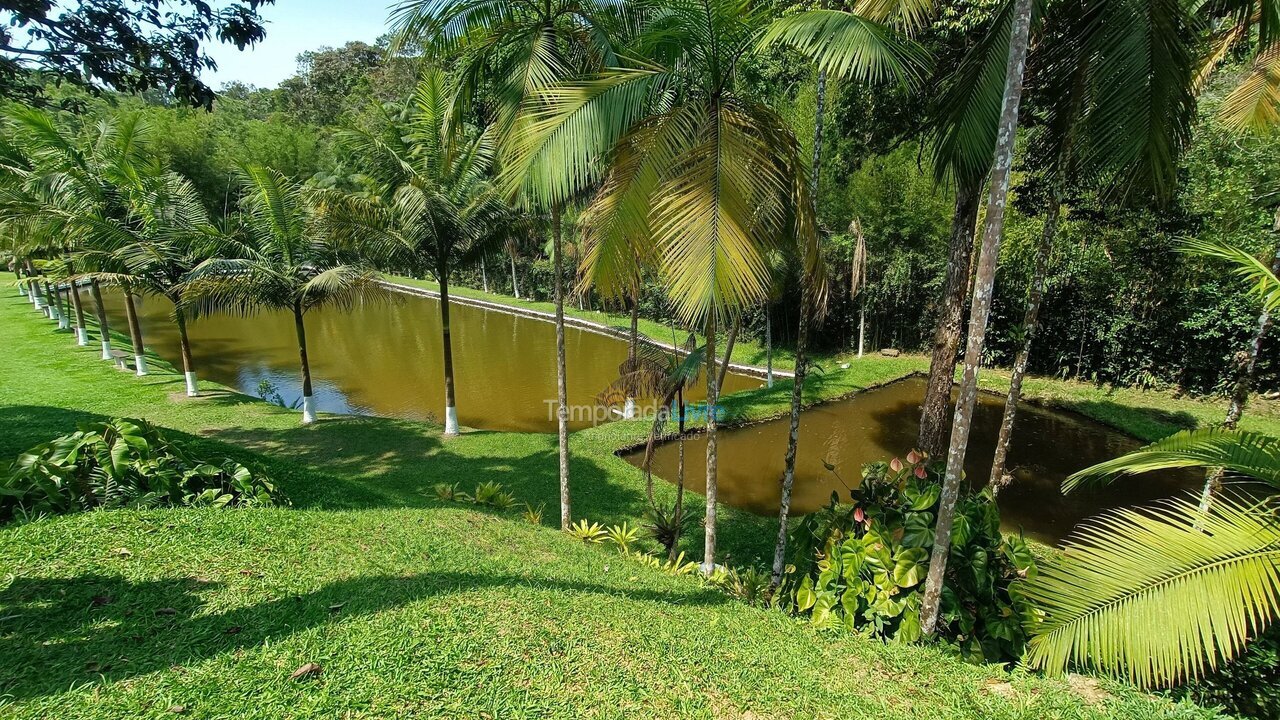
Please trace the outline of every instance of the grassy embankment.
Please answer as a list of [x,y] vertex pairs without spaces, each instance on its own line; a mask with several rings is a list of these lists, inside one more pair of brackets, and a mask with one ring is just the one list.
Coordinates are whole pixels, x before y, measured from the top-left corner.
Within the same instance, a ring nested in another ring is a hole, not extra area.
[[[435,501],[429,490],[433,482],[498,480],[534,504],[555,498],[554,437],[477,431],[446,442],[427,424],[368,418],[327,418],[312,427],[299,427],[296,414],[206,383],[205,397],[185,399],[180,375],[157,359],[155,374],[142,379],[116,371],[34,314],[18,297],[0,298],[0,458],[69,430],[77,421],[114,416],[145,417],[189,439],[202,453],[227,454],[267,469],[294,501],[292,509],[121,511],[66,516],[0,529],[0,718],[234,717],[238,718],[499,717],[942,717],[965,718],[1194,717],[1199,711],[1115,688],[1100,697],[1086,685],[965,665],[932,648],[887,645],[814,631],[777,613],[749,608],[687,577],[674,578],[509,514]],[[643,502],[638,473],[608,453],[589,432],[574,440],[575,513],[603,520],[636,518]],[[757,521],[728,512],[726,542],[731,547],[761,529]],[[324,666],[317,678],[291,682],[288,674],[308,661]]]

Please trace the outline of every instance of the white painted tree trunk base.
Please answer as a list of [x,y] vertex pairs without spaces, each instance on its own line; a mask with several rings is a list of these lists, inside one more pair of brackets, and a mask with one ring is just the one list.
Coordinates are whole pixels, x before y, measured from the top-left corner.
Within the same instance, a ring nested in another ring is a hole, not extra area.
[[445,411],[445,424],[444,435],[459,435],[460,428],[456,406],[446,406]]
[[197,397],[199,394],[198,390],[196,372],[186,372],[185,375],[186,393],[188,397]]
[[314,400],[313,396],[304,396],[302,410],[302,424],[310,424],[316,422],[317,417],[315,409]]
[[136,376],[144,376],[148,375],[148,369],[145,355],[135,354],[135,358]]
[[28,294],[24,286],[19,285],[18,289],[21,297],[27,297]]
[[636,415],[636,403],[634,397],[626,397],[623,410],[623,419],[628,419],[626,420],[634,419]]
[[76,328],[77,344],[79,346],[87,346],[89,343],[87,328]]
[[68,318],[60,314],[59,313],[58,322],[58,326],[59,330],[69,330],[71,326],[70,325]]
[[774,375],[771,370],[767,372],[766,379],[766,388],[772,388],[774,384]]
[[101,355],[101,359],[107,361],[113,360],[111,344],[109,340],[103,340],[101,343],[102,354]]

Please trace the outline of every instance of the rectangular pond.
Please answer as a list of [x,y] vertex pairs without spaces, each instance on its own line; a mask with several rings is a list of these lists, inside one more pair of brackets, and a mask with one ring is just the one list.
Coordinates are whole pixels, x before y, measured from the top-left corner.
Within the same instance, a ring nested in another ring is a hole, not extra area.
[[[396,293],[391,301],[366,303],[349,310],[322,307],[305,315],[316,407],[321,412],[442,420],[444,407],[441,324],[437,299]],[[450,307],[458,413],[463,426],[508,431],[555,432],[556,373],[555,325],[545,321],[453,302]],[[301,398],[298,344],[291,313],[265,312],[249,316],[213,315],[188,323],[197,375],[258,397],[268,384],[286,405]],[[565,331],[568,402],[576,410],[571,415],[571,430],[588,427],[607,414],[595,411],[597,395],[618,377],[618,367],[628,354],[625,340],[568,326]],[[180,368],[178,331],[170,318],[173,305],[161,297],[138,298],[137,302],[146,346]],[[122,294],[103,288],[112,330],[127,333]],[[732,373],[725,378],[726,393],[759,387],[762,380]]]
[[[1060,492],[1061,481],[1074,472],[1134,450],[1142,443],[1079,414],[1049,410],[1025,403],[1020,406],[1007,464],[1015,479],[998,497],[1005,528],[1044,542],[1057,543],[1082,520],[1112,507],[1140,504],[1198,488],[1204,476],[1196,471],[1153,473],[1120,479],[1105,487],[1079,490],[1065,496]],[[857,486],[862,464],[903,456],[917,441],[920,407],[927,383],[915,377],[804,411],[801,418],[792,511],[803,515],[827,504],[833,491],[848,501],[848,487]],[[783,418],[720,432],[718,440],[718,492],[721,502],[764,515],[777,515],[789,421]],[[966,474],[972,487],[981,488],[988,479],[1005,398],[980,392],[966,459]],[[705,492],[705,437],[699,433],[685,439],[686,487],[698,493]],[[669,441],[655,449],[653,473],[671,482],[677,477],[677,446]],[[624,456],[635,466],[643,465],[643,449]],[[836,469],[827,471],[824,461]]]

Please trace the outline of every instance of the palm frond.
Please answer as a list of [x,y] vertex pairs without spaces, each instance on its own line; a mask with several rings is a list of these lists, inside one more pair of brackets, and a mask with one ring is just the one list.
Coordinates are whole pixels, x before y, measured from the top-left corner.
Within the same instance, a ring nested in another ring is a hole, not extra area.
[[902,84],[917,83],[928,63],[928,54],[921,45],[901,36],[889,27],[856,14],[838,10],[813,10],[783,17],[775,21],[760,38],[760,45],[785,44],[813,59],[820,69],[836,76],[870,83],[893,82]]
[[1016,583],[1015,591],[1033,603],[1039,615],[1027,625],[1031,636],[1026,657],[1027,665],[1058,674],[1073,666],[1094,668],[1145,687],[1165,686],[1200,677],[1236,655],[1280,613],[1280,529],[1273,510],[1261,505],[1221,500],[1212,515],[1203,515],[1194,503],[1180,500],[1141,510],[1117,510],[1092,521],[1068,542],[1061,556],[1040,565],[1037,577]]
[[1255,256],[1236,246],[1212,240],[1198,239],[1186,239],[1181,244],[1181,250],[1187,253],[1226,261],[1230,266],[1231,273],[1251,285],[1250,293],[1261,300],[1265,309],[1273,313],[1280,309],[1280,280],[1271,270],[1270,266]]
[[1220,428],[1206,428],[1179,432],[1126,455],[1090,467],[1073,474],[1064,481],[1063,492],[1069,492],[1083,485],[1110,481],[1116,477],[1175,468],[1220,468],[1256,479],[1280,489],[1280,440],[1253,432]]
[[1231,92],[1222,104],[1219,117],[1226,126],[1238,132],[1248,131],[1267,133],[1280,126],[1280,45],[1275,45],[1258,55],[1244,78]]

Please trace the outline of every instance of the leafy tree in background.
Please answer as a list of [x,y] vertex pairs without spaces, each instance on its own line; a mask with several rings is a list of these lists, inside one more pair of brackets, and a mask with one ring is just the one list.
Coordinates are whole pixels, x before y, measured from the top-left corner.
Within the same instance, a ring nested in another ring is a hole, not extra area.
[[215,7],[202,0],[80,0],[70,3],[56,3],[52,0],[7,0],[0,3],[0,51],[0,96],[38,104],[48,100],[40,77],[46,74],[97,92],[104,86],[126,93],[139,93],[160,88],[178,101],[211,110],[216,93],[199,78],[203,71],[216,69],[216,63],[203,49],[211,41],[233,44],[241,50],[265,38],[265,26],[257,10],[275,0],[235,0]]

